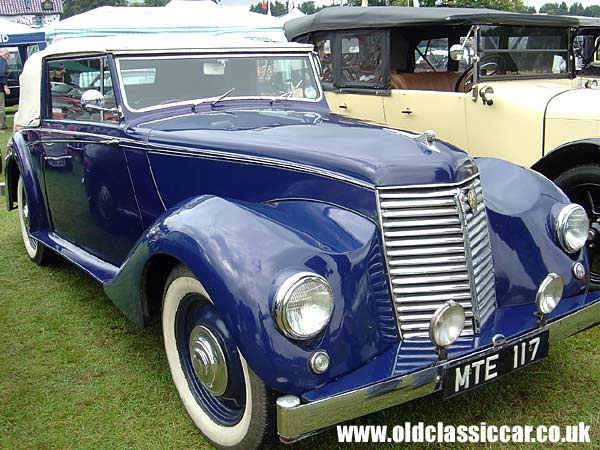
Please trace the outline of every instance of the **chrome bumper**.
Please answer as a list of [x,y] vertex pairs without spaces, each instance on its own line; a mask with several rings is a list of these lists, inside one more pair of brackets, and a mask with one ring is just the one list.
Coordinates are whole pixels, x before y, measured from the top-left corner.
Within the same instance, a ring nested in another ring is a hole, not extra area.
[[[445,363],[407,375],[314,402],[291,407],[300,400],[293,396],[284,396],[277,399],[277,418],[278,434],[283,442],[290,443],[303,438],[321,429],[416,399],[434,393],[442,388],[441,382],[443,373],[449,363]],[[544,327],[549,330],[551,342],[559,340],[600,324],[600,300],[568,316],[550,323]],[[489,347],[478,352],[464,356],[465,359],[489,352]]]

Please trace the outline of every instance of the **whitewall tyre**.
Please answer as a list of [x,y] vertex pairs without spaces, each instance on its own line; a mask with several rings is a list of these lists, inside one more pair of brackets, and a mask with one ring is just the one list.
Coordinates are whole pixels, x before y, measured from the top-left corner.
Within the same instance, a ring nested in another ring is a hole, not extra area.
[[52,254],[50,250],[30,236],[29,228],[30,210],[23,178],[20,176],[18,181],[17,192],[17,201],[20,229],[22,238],[26,252],[30,259],[30,260],[39,265],[43,265],[47,264],[52,256]]
[[172,271],[167,281],[163,296],[162,327],[166,353],[173,380],[184,406],[193,422],[211,443],[220,449],[247,450],[265,448],[275,441],[273,393],[253,372],[237,348],[206,291],[201,284],[185,266],[180,265]]

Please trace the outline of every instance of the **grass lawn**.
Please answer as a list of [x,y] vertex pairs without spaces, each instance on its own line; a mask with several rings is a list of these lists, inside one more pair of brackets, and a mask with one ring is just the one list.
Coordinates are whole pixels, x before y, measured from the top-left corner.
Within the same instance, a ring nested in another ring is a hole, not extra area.
[[[0,449],[203,449],[210,448],[193,426],[181,405],[171,380],[162,344],[160,329],[157,325],[141,330],[129,323],[104,295],[100,286],[82,272],[63,261],[51,267],[41,268],[29,262],[21,242],[16,212],[6,213],[2,197],[0,207],[0,378]],[[440,421],[450,424],[477,424],[482,421],[495,425],[566,425],[583,421],[592,427],[592,444],[586,448],[600,449],[600,329],[596,328],[551,347],[551,355],[547,360],[475,392],[446,401],[436,396],[416,401],[356,420],[355,424],[384,425],[393,426],[407,421],[434,424]],[[299,450],[324,449],[406,448],[400,445],[338,444],[335,431],[331,430],[291,447]],[[457,444],[454,448],[498,448],[488,444]],[[533,445],[511,445],[501,444],[499,448],[533,448]],[[3,154],[8,134],[0,135],[0,144]]]

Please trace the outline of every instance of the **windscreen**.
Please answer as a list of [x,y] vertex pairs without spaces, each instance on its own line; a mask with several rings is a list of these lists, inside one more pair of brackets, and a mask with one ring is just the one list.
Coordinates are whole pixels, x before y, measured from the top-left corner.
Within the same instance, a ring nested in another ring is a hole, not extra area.
[[481,26],[480,77],[531,77],[568,75],[569,71],[568,30],[559,28],[540,27],[504,26]]
[[117,59],[127,107],[136,110],[184,102],[210,101],[229,93],[222,100],[229,100],[237,98],[275,98],[316,101],[320,95],[319,86],[315,78],[311,62],[307,55],[284,55],[254,56],[240,55],[220,56],[212,57],[196,56],[134,57],[124,57]]

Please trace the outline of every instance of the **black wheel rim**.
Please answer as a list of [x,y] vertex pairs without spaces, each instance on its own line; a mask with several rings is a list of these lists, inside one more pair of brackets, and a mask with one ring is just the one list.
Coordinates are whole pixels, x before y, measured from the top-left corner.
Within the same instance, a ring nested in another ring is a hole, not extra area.
[[[225,426],[232,426],[238,423],[243,416],[246,404],[245,379],[238,353],[223,323],[220,319],[213,305],[198,294],[190,294],[181,301],[175,320],[175,333],[178,351],[182,368],[189,386],[198,404],[215,422]],[[206,388],[195,374],[189,352],[188,344],[192,330],[199,326],[203,326],[210,329],[217,336],[223,347],[227,362],[229,373],[229,381],[227,389],[222,395],[216,396]]]
[[594,284],[600,285],[600,184],[592,183],[580,183],[569,187],[565,187],[565,192],[572,201],[582,206],[586,211],[590,220],[590,228],[593,232],[594,238],[587,243],[590,257],[590,281]]

